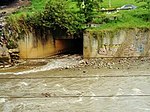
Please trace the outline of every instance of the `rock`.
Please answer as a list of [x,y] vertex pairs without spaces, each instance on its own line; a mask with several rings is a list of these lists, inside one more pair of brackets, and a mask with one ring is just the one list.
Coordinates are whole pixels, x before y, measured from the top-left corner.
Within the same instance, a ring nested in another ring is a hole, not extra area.
[[71,67],[67,66],[66,65],[65,69],[69,69]]
[[110,66],[107,68],[111,69],[114,67]]
[[107,65],[110,66],[112,64],[108,62]]
[[8,47],[7,49],[6,44],[2,44],[4,45],[0,46],[0,57],[6,57],[10,58],[9,52],[8,51]]
[[83,60],[79,61],[79,64],[85,64],[85,62],[86,61]]
[[0,6],[0,9],[3,9],[7,7],[5,4],[4,6]]
[[9,53],[19,53],[19,49],[9,49]]

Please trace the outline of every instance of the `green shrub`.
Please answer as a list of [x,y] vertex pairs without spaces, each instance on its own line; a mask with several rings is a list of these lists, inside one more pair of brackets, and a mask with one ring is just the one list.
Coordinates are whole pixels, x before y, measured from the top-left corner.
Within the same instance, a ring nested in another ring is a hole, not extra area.
[[76,12],[76,13],[69,9],[68,9],[70,5],[70,1],[64,0],[52,0],[48,1],[45,7],[44,11],[40,12],[42,13],[36,13],[32,15],[34,16],[29,16],[27,19],[27,24],[32,26],[33,27],[43,27],[48,28],[54,30],[62,30],[68,33],[74,34],[75,33],[79,30],[83,28],[83,24],[85,21],[84,17],[80,14]]

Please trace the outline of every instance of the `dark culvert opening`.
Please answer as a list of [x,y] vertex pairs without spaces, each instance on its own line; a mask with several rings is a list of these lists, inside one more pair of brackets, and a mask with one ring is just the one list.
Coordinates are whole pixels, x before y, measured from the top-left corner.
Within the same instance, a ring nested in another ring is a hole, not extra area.
[[78,54],[83,55],[83,33],[81,32],[76,35],[75,35],[72,37],[67,36],[67,34],[63,32],[67,32],[66,31],[62,31],[61,28],[59,31],[59,28],[56,32],[56,30],[52,31],[52,34],[55,39],[55,42],[53,43],[57,44],[56,47],[58,44],[57,42],[59,41],[62,46],[64,47],[64,51],[63,49],[59,54]]
[[81,54],[82,56],[83,52],[83,39],[81,38],[77,39],[72,39],[71,42],[72,40],[71,44],[72,42],[72,47],[66,52],[64,53],[69,54]]
[[58,39],[54,40],[56,41],[57,46],[58,44],[57,43],[60,42],[64,48],[65,45],[65,48],[57,54],[78,54],[82,55],[83,53],[83,39],[81,38],[77,38],[79,39]]

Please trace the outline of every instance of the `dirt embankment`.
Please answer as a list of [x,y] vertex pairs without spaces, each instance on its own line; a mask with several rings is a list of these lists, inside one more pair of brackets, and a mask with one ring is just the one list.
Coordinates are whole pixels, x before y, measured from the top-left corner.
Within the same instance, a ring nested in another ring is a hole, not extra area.
[[[1,65],[5,66],[5,63],[12,65],[13,62],[12,59],[13,56],[15,56],[17,55],[12,55],[14,51],[14,49],[16,53],[16,49],[12,48],[10,49],[9,50],[7,46],[8,44],[9,39],[7,39],[5,33],[4,34],[6,22],[6,17],[10,14],[14,13],[15,12],[20,8],[24,6],[26,6],[30,4],[30,1],[26,0],[14,0],[11,4],[7,5],[0,6],[0,65],[3,64]],[[17,56],[18,57],[18,54]]]

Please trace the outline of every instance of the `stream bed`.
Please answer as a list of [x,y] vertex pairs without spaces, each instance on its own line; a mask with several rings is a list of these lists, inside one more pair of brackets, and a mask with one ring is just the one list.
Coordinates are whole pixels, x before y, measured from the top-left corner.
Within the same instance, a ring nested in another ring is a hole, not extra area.
[[[4,69],[0,69],[0,112],[150,112],[150,76],[149,61],[144,62],[137,60],[133,68],[130,64],[130,69],[125,67],[117,68],[115,68],[119,66],[105,67],[96,67],[96,64],[92,64],[94,60],[88,62],[82,59],[82,56],[78,55],[63,55],[50,59],[43,59],[26,61],[18,66]],[[80,66],[84,64],[88,64],[92,66]],[[110,66],[110,62],[106,64]],[[98,62],[98,60],[95,61]]]

